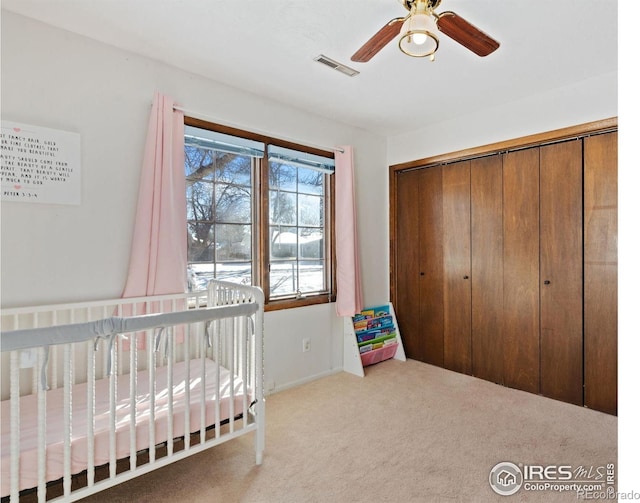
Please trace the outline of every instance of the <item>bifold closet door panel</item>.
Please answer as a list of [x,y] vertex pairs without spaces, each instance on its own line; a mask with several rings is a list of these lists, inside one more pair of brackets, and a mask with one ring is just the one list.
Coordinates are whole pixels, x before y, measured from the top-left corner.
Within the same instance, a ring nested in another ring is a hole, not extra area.
[[539,148],[533,148],[505,154],[503,158],[503,185],[504,271],[504,385],[535,393],[539,393],[540,383],[540,371],[539,251],[540,244],[539,237]]
[[541,379],[541,394],[549,397],[579,405],[583,404],[583,299],[582,164],[582,139],[540,147],[540,293],[541,355],[540,359]]
[[472,288],[472,346],[473,374],[480,378],[503,384],[503,252],[502,155],[494,155],[470,161],[471,179],[471,213],[472,267],[471,272]]
[[420,182],[420,191],[421,197],[419,205],[420,216],[419,221],[420,228],[419,232],[420,260],[420,290],[421,304],[420,315],[424,346],[424,362],[443,367],[444,363],[443,318],[443,259],[442,232],[443,228],[442,211],[442,166],[437,166],[421,170],[422,178]]
[[471,329],[471,243],[470,200],[470,161],[462,161],[447,166],[442,170],[443,246],[444,290],[443,295],[444,319],[444,367],[457,372],[472,374]]
[[422,329],[419,315],[421,307],[420,288],[420,247],[419,234],[420,230],[418,204],[421,197],[421,171],[402,172],[397,175],[396,200],[396,272],[396,303],[394,307],[401,332],[406,356],[423,362],[425,358],[424,347],[421,334]]
[[584,318],[584,364],[585,406],[612,414],[617,414],[617,334],[618,330],[617,315],[617,194],[617,132],[584,138]]

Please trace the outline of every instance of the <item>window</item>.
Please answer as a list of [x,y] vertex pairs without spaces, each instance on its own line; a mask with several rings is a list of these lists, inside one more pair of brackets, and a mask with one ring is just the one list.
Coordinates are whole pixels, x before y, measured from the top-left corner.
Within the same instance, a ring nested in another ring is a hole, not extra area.
[[332,194],[333,154],[279,140],[208,123],[185,117],[185,168],[187,205],[189,290],[203,290],[211,278],[262,286],[270,309],[298,306],[334,300],[334,250],[332,234],[333,211]]

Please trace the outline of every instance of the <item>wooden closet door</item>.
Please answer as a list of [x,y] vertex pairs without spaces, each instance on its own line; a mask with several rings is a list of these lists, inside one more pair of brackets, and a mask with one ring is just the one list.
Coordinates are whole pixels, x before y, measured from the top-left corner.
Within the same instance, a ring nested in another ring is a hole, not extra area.
[[463,161],[446,166],[442,172],[443,234],[442,232],[444,281],[443,302],[444,367],[454,371],[468,374],[472,374],[471,321],[471,248],[470,195],[470,161]]
[[420,315],[421,305],[420,288],[421,280],[419,267],[421,263],[420,254],[420,214],[418,206],[421,196],[420,181],[422,177],[422,171],[399,172],[396,179],[396,245],[395,249],[396,259],[395,269],[396,281],[396,303],[394,307],[401,332],[405,351],[408,358],[424,361],[425,357],[424,346],[421,335],[421,326]]
[[617,415],[617,208],[617,132],[584,138],[584,381],[585,405],[590,408]]
[[471,179],[471,228],[472,250],[472,322],[473,374],[480,378],[498,383],[503,383],[503,282],[502,175],[502,155],[495,155],[470,161]]
[[504,385],[535,393],[540,392],[540,366],[539,255],[540,251],[539,246],[539,148],[532,148],[511,153],[505,154],[503,160],[503,201],[504,256]]
[[422,178],[420,184],[420,197],[419,242],[421,263],[420,268],[420,288],[421,304],[420,315],[424,346],[424,362],[440,366],[444,366],[443,319],[443,278],[442,233],[443,229],[442,210],[442,166],[437,166],[422,170]]
[[582,269],[582,140],[575,140],[547,146],[540,147],[540,275],[541,377],[541,393],[546,396],[575,404],[583,404],[583,396]]

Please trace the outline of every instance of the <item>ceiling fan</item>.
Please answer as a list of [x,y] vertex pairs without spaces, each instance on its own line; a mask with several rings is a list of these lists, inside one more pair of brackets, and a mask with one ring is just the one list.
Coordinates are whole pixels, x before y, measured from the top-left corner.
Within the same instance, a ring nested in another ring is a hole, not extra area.
[[438,30],[473,52],[479,56],[487,56],[496,50],[501,44],[455,13],[448,11],[438,14],[433,11],[440,5],[441,0],[398,0],[409,12],[408,16],[394,18],[385,25],[364,44],[350,59],[355,62],[367,62],[400,33],[399,47],[402,52],[412,57],[428,57],[433,61],[439,45]]

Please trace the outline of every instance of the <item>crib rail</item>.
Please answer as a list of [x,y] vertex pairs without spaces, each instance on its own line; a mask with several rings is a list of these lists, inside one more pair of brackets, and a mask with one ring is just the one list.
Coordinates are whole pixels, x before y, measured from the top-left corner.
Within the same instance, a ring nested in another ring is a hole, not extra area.
[[17,503],[25,490],[37,493],[38,501],[74,501],[246,433],[255,432],[256,463],[261,464],[264,445],[263,342],[263,297],[260,289],[213,280],[207,292],[177,296],[164,296],[3,310],[1,339],[3,383],[9,383],[2,396],[2,495]]

